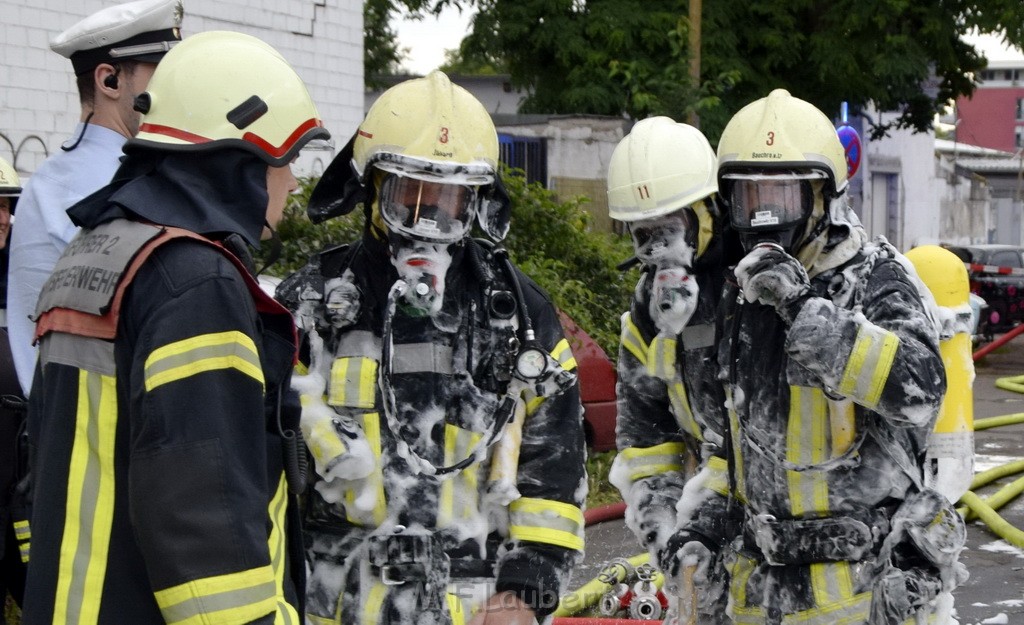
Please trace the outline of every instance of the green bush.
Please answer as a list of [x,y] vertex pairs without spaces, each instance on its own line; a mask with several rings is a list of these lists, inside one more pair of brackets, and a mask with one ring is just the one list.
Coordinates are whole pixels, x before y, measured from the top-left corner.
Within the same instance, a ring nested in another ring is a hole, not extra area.
[[[588,228],[589,215],[583,208],[586,198],[580,197],[567,201],[559,201],[552,192],[512,171],[503,176],[513,203],[511,230],[504,244],[517,266],[548,292],[557,306],[571,317],[612,357],[617,353],[620,314],[627,308],[636,277],[635,272],[625,274],[615,267],[633,253],[629,239],[611,234],[590,232]],[[305,215],[305,206],[317,179],[302,179],[298,192],[292,197],[278,230],[283,243],[282,258],[266,272],[273,276],[283,277],[303,266],[312,255],[330,245],[355,241],[362,233],[364,216],[360,207],[348,215],[317,225],[312,224]]]

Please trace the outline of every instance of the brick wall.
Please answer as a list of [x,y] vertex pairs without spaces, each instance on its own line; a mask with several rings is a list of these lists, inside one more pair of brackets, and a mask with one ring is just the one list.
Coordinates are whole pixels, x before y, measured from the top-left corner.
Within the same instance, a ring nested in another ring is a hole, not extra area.
[[[257,36],[277,48],[305,81],[325,123],[334,136],[337,149],[345,143],[363,116],[362,3],[354,0],[184,0],[185,16],[182,29],[184,36],[210,30],[234,30]],[[71,134],[80,112],[70,61],[49,50],[49,39],[85,16],[117,2],[106,0],[0,0],[0,107],[0,158],[13,162],[16,156],[18,173],[27,179],[47,153],[52,153]],[[323,147],[305,151],[296,168],[298,173],[320,173],[335,150]]]

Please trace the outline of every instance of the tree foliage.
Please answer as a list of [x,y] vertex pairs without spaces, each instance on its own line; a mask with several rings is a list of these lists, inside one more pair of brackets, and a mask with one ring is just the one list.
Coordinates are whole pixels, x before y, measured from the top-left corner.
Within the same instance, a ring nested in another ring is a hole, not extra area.
[[[513,203],[512,224],[509,236],[503,243],[517,266],[548,292],[556,306],[567,313],[610,354],[618,353],[619,313],[627,309],[636,275],[618,270],[616,264],[632,255],[632,247],[628,239],[609,234],[589,232],[588,227],[589,214],[583,209],[584,197],[562,202],[537,183],[528,184],[524,177],[513,172],[506,172],[504,179]],[[300,268],[316,253],[333,245],[352,242],[362,236],[364,219],[362,210],[358,208],[348,215],[314,226],[305,215],[305,207],[316,179],[303,179],[298,194],[292,196],[278,229],[282,244],[282,257],[266,271],[271,275],[283,277]],[[257,264],[262,266],[266,261],[269,245],[259,251]]]
[[845,100],[857,111],[873,101],[880,110],[899,112],[893,121],[872,127],[876,137],[895,127],[927,130],[946,102],[974,91],[974,74],[986,64],[982,55],[960,37],[973,27],[982,32],[1004,32],[1009,44],[1024,45],[1024,7],[1019,0],[836,0],[825,3],[814,0],[746,0],[742,2],[704,2],[701,24],[701,85],[693,89],[688,80],[688,1],[677,0],[429,0],[431,11],[447,6],[472,7],[478,12],[464,48],[504,60],[515,84],[529,92],[522,112],[555,113],[626,114],[634,118],[663,113],[682,120],[691,112],[699,114],[703,131],[715,140],[729,117],[744,105],[780,87],[834,115]]

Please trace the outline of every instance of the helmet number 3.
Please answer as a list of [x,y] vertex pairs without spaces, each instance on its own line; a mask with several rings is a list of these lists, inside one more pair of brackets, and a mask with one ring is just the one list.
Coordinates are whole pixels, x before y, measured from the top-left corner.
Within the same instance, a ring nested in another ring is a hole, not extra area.
[[440,127],[439,139],[438,137],[440,143],[444,144],[448,143],[449,137],[449,127]]
[[770,146],[774,144],[775,135],[774,131],[768,131],[767,134],[766,145]]

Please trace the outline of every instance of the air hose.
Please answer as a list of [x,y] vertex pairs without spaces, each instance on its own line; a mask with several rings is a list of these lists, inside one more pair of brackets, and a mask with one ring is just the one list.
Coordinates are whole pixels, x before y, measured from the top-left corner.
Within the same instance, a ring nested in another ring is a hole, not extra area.
[[[1024,531],[1014,526],[1000,516],[996,511],[1024,492],[1024,476],[999,489],[994,495],[982,499],[974,491],[999,479],[1024,472],[1024,460],[1018,460],[977,474],[971,484],[970,489],[958,500],[961,505],[957,510],[968,522],[977,519],[983,521],[998,537],[1015,546],[1024,549]],[[1024,423],[1024,413],[1015,413],[989,418],[975,420],[974,431],[1009,425]],[[1024,393],[1024,376],[1014,376],[996,379],[996,387],[1013,392]],[[975,360],[987,353],[979,351],[975,355]]]

